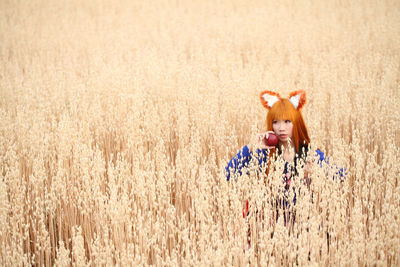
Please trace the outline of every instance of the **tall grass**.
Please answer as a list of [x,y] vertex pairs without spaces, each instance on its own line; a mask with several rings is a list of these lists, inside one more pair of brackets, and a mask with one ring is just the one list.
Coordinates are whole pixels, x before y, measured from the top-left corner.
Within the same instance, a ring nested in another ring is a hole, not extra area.
[[[398,1],[127,1],[13,1],[1,0],[0,9],[0,266],[38,265],[77,266],[118,265],[272,265],[400,265],[400,5]],[[268,201],[280,189],[279,168],[268,177],[266,184],[255,178],[254,172],[227,183],[223,170],[232,156],[257,133],[264,130],[266,111],[259,102],[258,95],[261,90],[274,90],[285,96],[297,89],[306,89],[308,101],[303,111],[314,148],[318,147],[329,155],[331,162],[348,170],[348,175],[343,183],[334,182],[324,170],[314,163],[311,189],[302,188],[296,206],[296,219],[293,226],[285,225],[281,214],[276,222]],[[242,207],[247,199],[251,199],[251,216],[243,220]],[[264,218],[256,218],[256,211],[264,211]],[[249,227],[251,240],[250,249],[247,243]]]

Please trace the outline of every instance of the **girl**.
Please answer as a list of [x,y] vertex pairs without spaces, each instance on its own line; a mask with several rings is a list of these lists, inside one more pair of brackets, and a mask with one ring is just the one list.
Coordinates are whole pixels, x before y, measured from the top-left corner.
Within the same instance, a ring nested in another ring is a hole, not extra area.
[[[266,121],[266,125],[267,131],[259,134],[252,140],[250,144],[243,147],[236,156],[231,159],[226,168],[226,174],[227,180],[231,180],[232,174],[241,175],[253,158],[260,168],[260,170],[265,166],[268,174],[276,158],[280,156],[285,162],[282,180],[286,192],[289,190],[292,178],[297,174],[298,166],[302,159],[305,164],[304,174],[305,184],[310,185],[309,170],[309,161],[307,161],[310,139],[308,133],[301,111],[306,102],[306,92],[302,90],[290,93],[289,98],[281,98],[279,94],[274,92],[268,91],[261,92],[260,97],[262,105],[268,110]],[[266,140],[270,132],[277,134],[278,142],[276,146],[267,146]],[[322,166],[322,161],[328,163],[323,152],[318,149],[315,151],[318,156],[318,163]],[[284,199],[279,202],[284,206],[288,206],[288,199]],[[343,177],[343,169],[337,171],[338,176]],[[248,212],[248,203],[246,203],[246,209],[244,212],[244,217]],[[292,202],[296,203],[296,194]]]
[[[310,140],[307,129],[302,116],[301,110],[306,101],[306,92],[301,90],[297,91],[291,93],[288,99],[279,97],[279,94],[269,91],[265,91],[260,94],[261,102],[264,107],[269,110],[266,120],[267,131],[259,134],[252,140],[250,144],[243,147],[239,152],[228,164],[226,171],[227,180],[229,180],[232,172],[237,173],[241,175],[243,167],[247,167],[255,153],[260,166],[270,163],[275,154],[280,155],[286,161],[284,174],[287,178],[289,184],[291,173],[297,165],[299,159],[306,157]],[[270,132],[275,133],[278,137],[278,145],[271,147],[266,145],[266,140]],[[318,153],[323,153],[317,150]]]

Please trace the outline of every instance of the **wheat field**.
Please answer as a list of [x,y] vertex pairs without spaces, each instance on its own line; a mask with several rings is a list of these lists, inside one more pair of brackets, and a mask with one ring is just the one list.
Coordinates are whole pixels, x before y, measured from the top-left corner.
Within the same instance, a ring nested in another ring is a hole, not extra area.
[[[131,266],[144,265],[167,266],[400,266],[400,1],[332,1],[191,0],[119,1],[40,0],[24,1],[0,0],[0,266]],[[265,130],[266,111],[260,104],[259,93],[264,90],[276,91],[285,97],[299,88],[307,91],[307,102],[302,112],[310,134],[312,148],[319,148],[329,156],[331,164],[346,168],[348,174],[342,183],[331,179],[332,169],[312,163],[312,184],[309,189],[294,181],[302,191],[291,211],[296,213],[294,224],[284,224],[282,209],[276,212],[269,204],[274,195],[280,192],[279,166],[262,180],[250,167],[250,173],[226,182],[224,170],[227,163],[254,135]],[[242,210],[247,199],[251,199],[250,215],[243,219]]]

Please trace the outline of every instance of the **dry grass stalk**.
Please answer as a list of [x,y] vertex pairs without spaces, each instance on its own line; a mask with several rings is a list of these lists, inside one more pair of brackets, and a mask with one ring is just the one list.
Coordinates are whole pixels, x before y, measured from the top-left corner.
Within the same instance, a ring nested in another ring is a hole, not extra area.
[[[400,266],[400,187],[398,178],[400,174],[400,75],[400,28],[399,3],[392,1],[301,1],[293,2],[181,1],[174,3],[162,0],[149,3],[138,1],[26,1],[0,2],[0,223],[0,266],[38,265],[76,266],[121,265],[229,265],[377,265]],[[330,179],[334,172],[312,165],[313,180],[310,190],[294,180],[298,192],[294,224],[284,224],[282,209],[274,207],[273,200],[281,189],[279,168],[265,179],[257,179],[255,170],[228,183],[222,173],[226,163],[256,133],[263,130],[265,111],[258,102],[258,92],[266,89],[279,91],[283,96],[294,88],[307,90],[308,100],[304,113],[314,147],[319,147],[329,155],[333,162],[348,169],[349,175],[342,184]],[[243,220],[241,211],[246,199],[251,199],[251,216]],[[246,244],[250,227],[251,248]]]

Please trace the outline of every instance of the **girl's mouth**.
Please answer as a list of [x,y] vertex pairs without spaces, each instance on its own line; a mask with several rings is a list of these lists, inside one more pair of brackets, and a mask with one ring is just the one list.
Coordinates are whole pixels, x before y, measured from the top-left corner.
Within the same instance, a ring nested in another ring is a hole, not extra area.
[[286,139],[287,138],[287,134],[283,134],[279,135],[280,139]]

